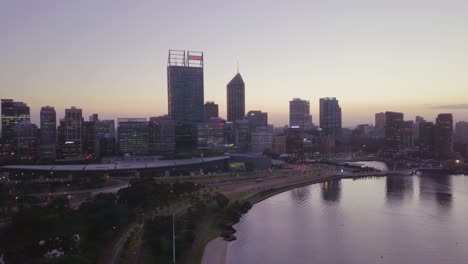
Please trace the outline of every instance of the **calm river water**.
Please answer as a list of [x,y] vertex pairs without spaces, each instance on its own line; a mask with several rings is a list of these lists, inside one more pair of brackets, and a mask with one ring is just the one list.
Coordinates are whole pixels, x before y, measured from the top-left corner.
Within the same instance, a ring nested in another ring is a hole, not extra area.
[[235,227],[237,240],[228,245],[227,264],[258,264],[265,263],[272,264],[339,263],[361,264],[366,263],[426,263],[431,264],[468,263],[468,176],[441,176],[413,176],[370,178],[354,180],[350,179],[324,182],[282,193],[255,205],[241,220]]

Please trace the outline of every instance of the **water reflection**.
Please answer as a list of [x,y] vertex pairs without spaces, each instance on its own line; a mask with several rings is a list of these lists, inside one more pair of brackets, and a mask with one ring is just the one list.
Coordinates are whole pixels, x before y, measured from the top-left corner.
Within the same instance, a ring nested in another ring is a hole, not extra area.
[[293,200],[298,204],[302,204],[306,202],[309,198],[310,194],[310,189],[308,188],[296,188],[298,189],[293,189],[290,193]]
[[424,174],[420,176],[420,198],[423,200],[430,200],[434,199],[441,208],[445,209],[449,209],[452,203],[453,199],[452,189],[452,185],[451,181],[452,177],[444,175],[424,175]]
[[468,263],[468,226],[465,221],[468,217],[468,212],[465,208],[468,204],[468,177],[460,176],[391,176],[377,179],[368,178],[357,180],[347,179],[323,182],[274,196],[254,206],[248,214],[242,217],[240,223],[234,226],[238,240],[229,243],[227,254],[227,264],[250,264],[267,263],[271,264],[338,263],[356,264],[369,263],[423,263],[428,264],[451,263]]
[[386,179],[386,201],[392,203],[400,203],[406,198],[411,198],[413,194],[413,183],[414,177],[408,176],[387,176]]
[[330,180],[322,183],[322,187],[321,191],[322,197],[324,201],[332,202],[336,202],[340,200],[341,192],[341,180]]

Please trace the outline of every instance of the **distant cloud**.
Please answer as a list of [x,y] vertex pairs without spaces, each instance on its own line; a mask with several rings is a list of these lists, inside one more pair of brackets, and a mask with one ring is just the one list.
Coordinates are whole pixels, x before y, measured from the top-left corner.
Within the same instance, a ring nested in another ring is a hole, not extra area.
[[442,109],[451,110],[464,109],[468,109],[468,104],[454,104],[450,105],[440,105],[430,107],[433,109]]

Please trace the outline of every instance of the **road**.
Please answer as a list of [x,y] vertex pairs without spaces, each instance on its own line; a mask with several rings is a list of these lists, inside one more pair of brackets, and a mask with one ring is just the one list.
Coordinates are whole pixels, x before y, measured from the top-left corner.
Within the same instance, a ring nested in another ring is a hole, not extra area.
[[122,188],[128,187],[130,178],[114,178],[115,181],[116,179],[119,183],[116,185],[99,188],[94,188],[72,191],[64,191],[48,193],[38,193],[28,194],[28,196],[41,197],[58,196],[71,195],[86,194],[90,194],[94,196],[100,193],[115,193]]

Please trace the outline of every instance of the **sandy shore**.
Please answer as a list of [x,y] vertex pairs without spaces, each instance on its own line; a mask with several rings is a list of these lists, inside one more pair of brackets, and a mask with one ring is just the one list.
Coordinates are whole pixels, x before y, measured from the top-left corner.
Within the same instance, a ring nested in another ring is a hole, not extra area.
[[205,248],[201,264],[224,264],[226,261],[226,254],[227,250],[228,242],[224,240],[220,237],[210,241]]

